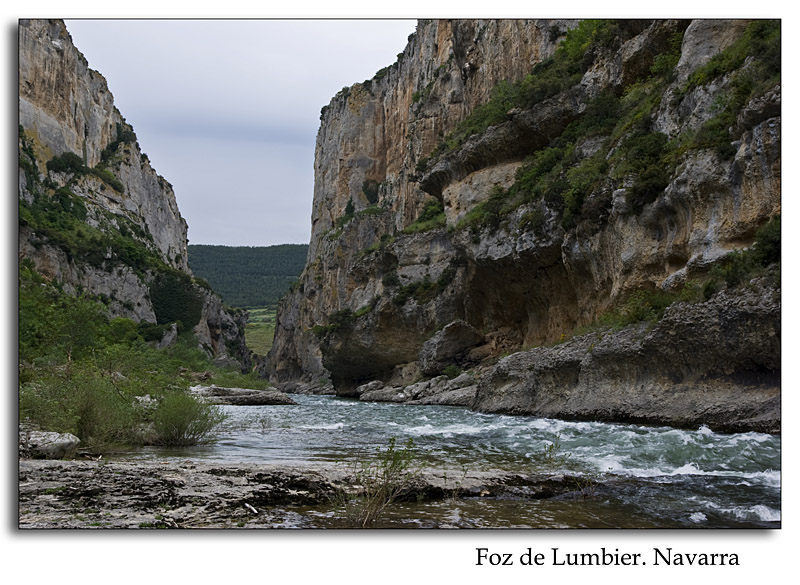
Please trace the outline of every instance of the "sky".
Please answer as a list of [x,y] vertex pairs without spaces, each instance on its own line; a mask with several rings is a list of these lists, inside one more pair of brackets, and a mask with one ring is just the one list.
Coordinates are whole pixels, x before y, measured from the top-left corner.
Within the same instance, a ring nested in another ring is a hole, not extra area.
[[342,88],[370,78],[380,69],[393,63],[415,29],[416,21],[395,19],[369,20],[65,20],[75,45],[86,56],[90,67],[105,75],[118,109],[135,130],[140,146],[157,172],[173,184],[180,211],[189,225],[189,243],[259,246],[287,243],[308,243],[310,237],[314,149],[321,108]]

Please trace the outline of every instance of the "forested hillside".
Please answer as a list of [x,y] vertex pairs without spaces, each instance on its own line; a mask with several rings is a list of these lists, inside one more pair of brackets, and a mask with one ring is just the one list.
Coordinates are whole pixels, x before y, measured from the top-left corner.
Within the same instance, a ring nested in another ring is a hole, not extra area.
[[261,307],[274,305],[289,289],[292,282],[296,280],[302,271],[305,262],[308,245],[285,244],[265,247],[241,247],[210,245],[189,245],[189,264],[195,275],[206,280],[228,305],[239,307]]

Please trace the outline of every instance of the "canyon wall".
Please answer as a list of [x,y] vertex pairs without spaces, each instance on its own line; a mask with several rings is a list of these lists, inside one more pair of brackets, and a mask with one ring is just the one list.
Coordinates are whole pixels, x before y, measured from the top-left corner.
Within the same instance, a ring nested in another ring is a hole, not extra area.
[[[737,254],[752,248],[758,230],[780,216],[780,78],[774,74],[774,49],[764,49],[750,21],[627,20],[614,22],[441,20],[420,22],[398,61],[369,80],[341,90],[322,111],[316,149],[312,236],[307,264],[297,286],[280,304],[273,350],[260,371],[302,390],[358,395],[357,387],[373,379],[399,387],[440,373],[449,365],[486,373],[502,355],[567,340],[577,328],[589,326],[643,294],[675,294],[702,285]],[[781,367],[771,362],[732,364],[726,373]],[[487,103],[502,113],[481,126]],[[780,314],[779,291],[770,319]],[[481,401],[487,409],[492,402],[483,390]]]
[[[104,77],[90,68],[83,54],[76,48],[62,20],[20,20],[19,33],[20,217],[19,258],[31,261],[48,280],[57,282],[70,294],[86,292],[104,300],[112,316],[123,316],[139,321],[156,322],[158,317],[150,292],[158,274],[176,271],[191,281],[187,249],[187,225],[179,211],[172,185],[154,170],[146,154],[141,151],[134,130],[117,109]],[[223,359],[234,358],[247,367],[251,358],[243,343],[244,315],[224,310],[218,297],[195,285],[188,285],[202,307],[201,318],[195,329],[200,345],[209,353]]]

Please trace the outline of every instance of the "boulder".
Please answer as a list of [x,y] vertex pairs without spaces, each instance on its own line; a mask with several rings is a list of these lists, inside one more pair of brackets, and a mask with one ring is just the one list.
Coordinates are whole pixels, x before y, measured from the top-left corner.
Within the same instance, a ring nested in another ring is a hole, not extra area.
[[365,392],[360,395],[359,399],[362,401],[385,402],[406,402],[407,398],[403,388],[391,386],[383,386],[381,383],[381,386]]
[[373,392],[382,390],[384,387],[384,383],[379,380],[374,380],[370,382],[359,386],[355,390],[355,394],[360,397],[364,394],[369,394]]
[[454,362],[457,357],[483,341],[483,337],[474,327],[462,320],[457,320],[450,323],[435,334],[423,344],[419,354],[419,361],[422,371],[427,375],[435,375],[441,372],[444,367]]
[[73,456],[81,439],[69,433],[61,433],[29,429],[20,427],[19,438],[19,458],[44,459],[61,459]]

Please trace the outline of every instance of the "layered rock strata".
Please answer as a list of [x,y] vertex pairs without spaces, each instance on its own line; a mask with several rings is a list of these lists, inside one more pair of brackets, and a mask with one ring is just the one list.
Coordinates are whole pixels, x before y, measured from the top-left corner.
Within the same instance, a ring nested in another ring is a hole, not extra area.
[[[579,25],[574,21],[421,21],[396,63],[365,82],[344,89],[323,109],[317,141],[312,233],[307,265],[296,289],[280,303],[273,351],[260,369],[277,381],[299,381],[304,387],[356,396],[363,385],[377,379],[387,388],[401,388],[439,374],[448,366],[484,369],[499,357],[525,348],[555,343],[620,305],[638,291],[673,291],[703,280],[732,253],[752,246],[757,229],[780,214],[780,82],[754,94],[736,113],[717,149],[701,140],[755,65],[752,57],[727,74],[695,76],[715,56],[741,40],[751,24],[746,21],[622,21],[614,24],[613,38],[586,51],[578,81],[531,106],[508,109],[505,119],[448,146],[445,138],[492,96],[498,83],[518,81],[555,54],[567,31]],[[554,197],[521,201],[512,209],[491,208],[498,194],[515,184],[531,157],[562,141],[567,128],[587,117],[606,95],[622,103],[639,92],[643,101],[655,99],[645,91],[655,75],[663,75],[654,108],[613,134],[607,129],[573,138],[574,167],[563,172],[564,188]],[[641,127],[653,144],[681,144],[662,183],[640,198],[642,175],[623,169],[640,154],[621,161],[615,153]],[[762,339],[741,339],[741,352],[726,356],[735,372],[769,370],[768,386],[779,388],[779,363],[751,366],[744,356],[759,353]],[[595,160],[606,167],[570,223],[565,216],[573,185]],[[459,322],[475,333],[463,336],[457,351],[435,351]],[[720,338],[670,339],[715,356]],[[489,385],[478,394],[484,407],[492,403]],[[631,385],[629,378],[614,378],[606,369],[607,380]],[[620,350],[615,359],[624,364],[628,354]],[[686,379],[704,377],[702,367]],[[620,411],[623,418],[649,418]],[[484,223],[470,220],[480,210]],[[656,369],[646,376],[656,379],[662,372]],[[524,412],[505,403],[504,410]],[[692,425],[703,416],[685,418]]]

